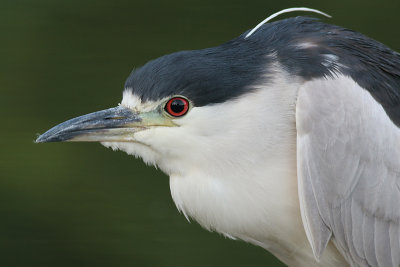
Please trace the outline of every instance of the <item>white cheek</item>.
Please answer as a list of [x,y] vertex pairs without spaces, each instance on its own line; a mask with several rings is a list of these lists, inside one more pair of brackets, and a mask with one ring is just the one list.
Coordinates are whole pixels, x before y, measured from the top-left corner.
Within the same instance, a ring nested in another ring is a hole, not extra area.
[[[185,152],[189,146],[186,144],[188,140],[184,138],[185,134],[184,128],[178,127],[159,127],[136,133],[135,136],[135,140],[146,145],[144,146],[148,149],[144,151],[135,151],[146,161],[145,157],[149,160],[149,155],[151,156],[151,160],[164,172],[169,175],[173,173],[181,172],[184,164],[182,158],[190,153]],[[147,150],[152,151],[148,154]]]

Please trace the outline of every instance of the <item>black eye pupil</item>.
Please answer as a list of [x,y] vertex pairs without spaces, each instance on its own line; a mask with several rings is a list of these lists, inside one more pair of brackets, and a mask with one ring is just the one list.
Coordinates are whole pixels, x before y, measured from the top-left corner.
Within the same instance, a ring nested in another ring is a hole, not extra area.
[[171,110],[176,113],[181,113],[185,108],[185,104],[183,100],[179,99],[176,99],[172,101],[171,106]]

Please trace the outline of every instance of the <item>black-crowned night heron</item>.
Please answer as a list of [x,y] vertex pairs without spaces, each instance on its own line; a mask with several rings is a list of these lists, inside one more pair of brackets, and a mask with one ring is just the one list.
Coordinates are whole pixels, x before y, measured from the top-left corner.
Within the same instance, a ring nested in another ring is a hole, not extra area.
[[305,17],[296,17],[261,25],[220,46],[201,50],[176,52],[151,61],[133,72],[126,81],[122,102],[117,107],[89,114],[61,123],[39,137],[36,142],[71,141],[97,141],[108,147],[140,157],[147,163],[156,165],[170,176],[170,189],[177,208],[186,216],[194,218],[207,229],[263,247],[290,266],[400,266],[400,55],[382,44],[356,32]]

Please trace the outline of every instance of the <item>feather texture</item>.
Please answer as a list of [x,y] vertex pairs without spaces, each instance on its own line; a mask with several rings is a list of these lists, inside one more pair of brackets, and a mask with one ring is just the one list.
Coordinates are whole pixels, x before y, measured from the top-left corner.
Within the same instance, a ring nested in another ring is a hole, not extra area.
[[[382,107],[372,96],[349,77],[339,75],[337,78],[318,79],[305,83],[299,91],[296,115],[297,129],[299,192],[304,200],[301,204],[305,229],[317,258],[324,248],[326,235],[324,231],[329,230],[332,234],[338,248],[349,262],[354,266],[399,266],[400,262],[399,238],[400,200],[400,130],[390,119]],[[326,228],[317,227],[324,224]]]

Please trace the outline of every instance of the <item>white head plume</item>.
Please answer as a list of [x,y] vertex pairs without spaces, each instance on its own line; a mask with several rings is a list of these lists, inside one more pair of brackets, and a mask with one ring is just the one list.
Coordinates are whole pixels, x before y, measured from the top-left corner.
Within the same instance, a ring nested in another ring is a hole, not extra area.
[[331,16],[321,11],[314,9],[303,7],[293,7],[295,8],[290,8],[284,9],[271,15],[261,22],[248,33],[245,37],[245,39],[252,35],[254,32],[264,24],[276,17],[282,14],[292,12],[299,11],[312,12],[320,14],[325,16],[329,18],[331,18]]

